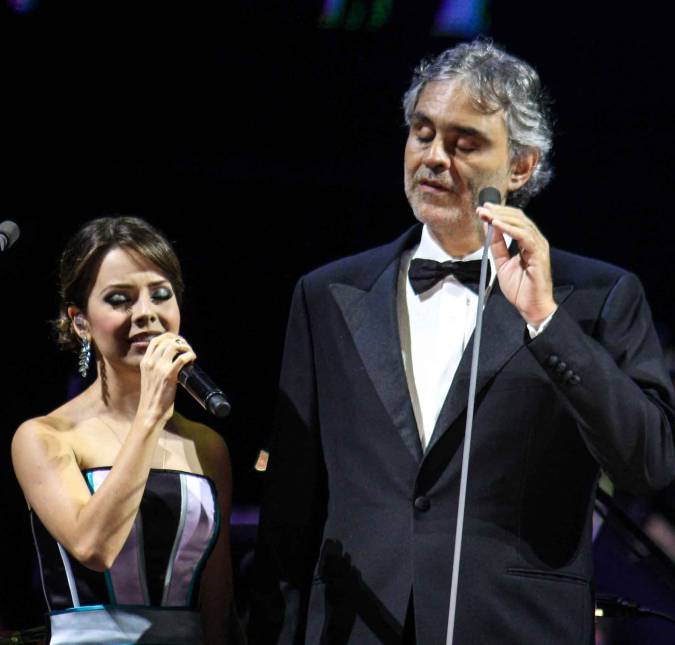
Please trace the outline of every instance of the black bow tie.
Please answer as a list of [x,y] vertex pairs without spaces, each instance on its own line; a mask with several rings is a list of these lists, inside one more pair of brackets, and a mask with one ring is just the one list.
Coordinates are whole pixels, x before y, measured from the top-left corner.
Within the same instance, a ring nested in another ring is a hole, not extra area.
[[[430,289],[446,277],[451,275],[474,292],[478,291],[481,264],[481,260],[439,262],[427,259],[413,259],[410,264],[408,276],[414,292],[418,295]],[[490,278],[490,265],[488,262],[486,280],[489,285]]]

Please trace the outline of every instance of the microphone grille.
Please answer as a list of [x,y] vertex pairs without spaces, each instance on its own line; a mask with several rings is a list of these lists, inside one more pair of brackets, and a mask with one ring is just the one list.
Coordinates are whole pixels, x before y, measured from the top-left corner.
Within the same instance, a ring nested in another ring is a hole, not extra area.
[[479,205],[482,206],[487,202],[495,204],[501,204],[501,196],[499,190],[493,187],[484,187],[479,193],[478,197]]
[[11,247],[17,240],[20,234],[20,230],[17,224],[11,221],[7,220],[0,223],[0,234],[5,236],[7,239],[7,248]]

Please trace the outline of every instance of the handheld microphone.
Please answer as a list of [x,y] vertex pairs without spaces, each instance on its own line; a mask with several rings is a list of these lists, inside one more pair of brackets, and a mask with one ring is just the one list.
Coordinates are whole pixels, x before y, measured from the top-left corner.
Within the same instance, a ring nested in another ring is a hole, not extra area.
[[218,418],[225,418],[230,412],[231,406],[225,395],[197,364],[192,363],[183,367],[178,374],[178,381],[193,398],[206,410]]
[[17,240],[20,234],[20,230],[17,224],[11,221],[7,220],[0,223],[0,252],[3,252],[11,247]]

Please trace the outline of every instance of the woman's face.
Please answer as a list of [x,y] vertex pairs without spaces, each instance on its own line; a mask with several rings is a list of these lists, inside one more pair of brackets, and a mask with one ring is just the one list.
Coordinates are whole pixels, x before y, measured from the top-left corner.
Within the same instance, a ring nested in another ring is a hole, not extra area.
[[103,258],[95,282],[88,298],[86,315],[87,329],[103,361],[115,367],[138,367],[152,337],[167,332],[178,333],[180,325],[180,312],[172,285],[156,265],[131,250],[117,247],[110,250]]

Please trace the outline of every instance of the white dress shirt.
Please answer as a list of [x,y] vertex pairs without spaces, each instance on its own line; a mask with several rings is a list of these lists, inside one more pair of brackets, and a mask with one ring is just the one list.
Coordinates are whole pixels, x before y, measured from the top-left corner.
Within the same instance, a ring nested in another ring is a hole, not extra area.
[[[475,328],[477,309],[478,295],[450,275],[430,289],[420,294],[415,294],[407,277],[411,259],[422,258],[441,262],[479,260],[482,256],[482,248],[462,258],[448,255],[425,224],[419,246],[403,256],[400,266],[398,290],[398,313],[402,355],[407,380],[423,450],[427,447],[435,425],[466,346]],[[536,328],[526,325],[532,339],[544,330],[554,314]],[[491,290],[496,274],[492,253],[488,252],[492,275],[486,292]],[[507,246],[512,240],[505,235]]]
[[[415,258],[423,258],[440,262],[478,260],[482,257],[482,248],[462,258],[448,255],[425,224],[419,246],[403,256],[400,267],[398,301],[403,361],[423,450],[427,447],[437,419],[466,346],[475,328],[478,295],[450,275],[428,290],[418,295],[413,290],[407,276],[411,260]],[[490,287],[495,277],[494,261],[490,253],[491,273]]]

